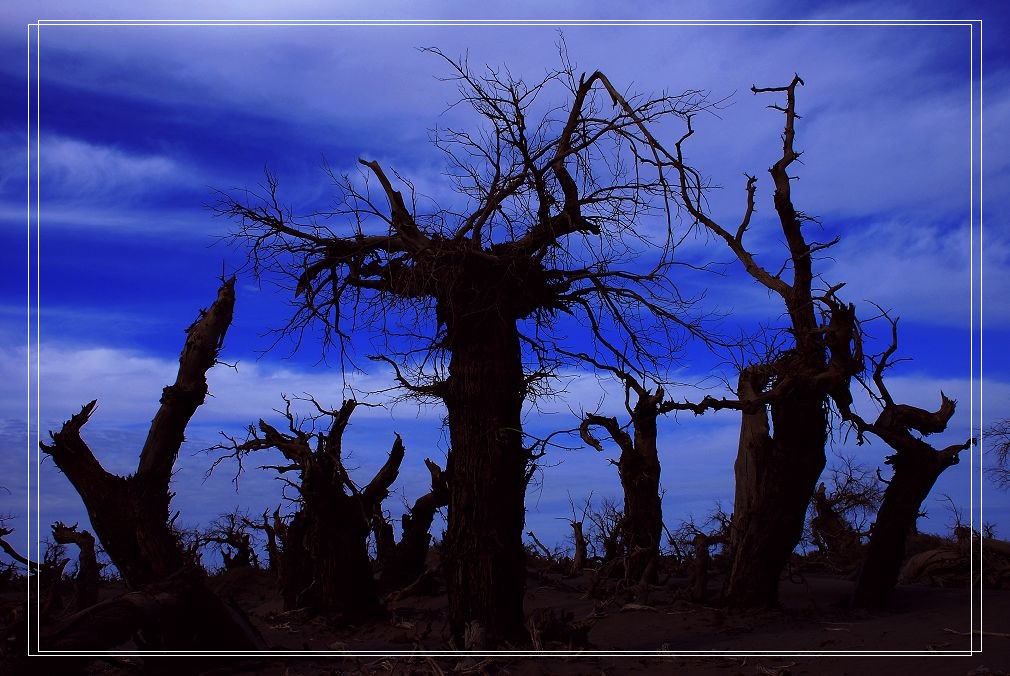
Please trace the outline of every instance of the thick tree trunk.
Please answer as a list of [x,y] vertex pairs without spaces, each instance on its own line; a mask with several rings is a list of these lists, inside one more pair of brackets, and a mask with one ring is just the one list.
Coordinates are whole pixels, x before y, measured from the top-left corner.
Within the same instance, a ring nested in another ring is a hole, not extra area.
[[692,600],[696,602],[704,602],[707,596],[707,587],[711,557],[709,549],[712,546],[726,543],[722,535],[707,535],[703,533],[697,533],[693,539],[692,543],[694,551],[694,568],[692,572],[691,593]]
[[447,469],[449,491],[448,524],[445,546],[450,625],[457,648],[472,648],[525,642],[528,636],[524,625],[525,555],[523,541],[526,453],[522,445],[521,412],[525,389],[520,346],[515,321],[501,316],[493,305],[487,310],[452,319],[449,330],[451,359],[445,394],[451,443]]
[[879,607],[885,605],[899,575],[904,556],[906,539],[913,532],[920,508],[939,475],[947,468],[959,462],[959,453],[971,447],[973,440],[936,450],[923,439],[926,435],[943,432],[955,411],[957,402],[941,394],[941,406],[934,412],[906,404],[895,404],[883,381],[882,375],[890,356],[897,348],[897,323],[892,323],[892,344],[877,364],[873,377],[885,406],[872,426],[856,416],[852,416],[861,432],[872,431],[896,451],[885,460],[894,470],[870,534],[870,540],[855,591],[854,602],[860,606]]
[[921,504],[928,495],[940,472],[924,468],[917,472],[896,472],[885,492],[883,501],[872,529],[868,549],[859,576],[854,596],[855,605],[863,607],[882,607],[886,605],[891,591],[896,584],[905,555],[906,540],[913,530],[918,517]]
[[928,495],[940,474],[948,467],[957,462],[957,453],[962,447],[954,447],[938,452],[920,440],[908,437],[910,447],[887,459],[894,468],[894,474],[887,487],[876,520],[871,529],[870,540],[854,593],[854,604],[863,607],[884,607],[898,579],[904,558],[907,539],[913,533],[922,503]]
[[633,417],[634,425],[634,442],[632,447],[622,452],[618,464],[619,473],[624,495],[624,516],[621,527],[622,533],[622,544],[627,556],[626,575],[629,580],[639,581],[648,570],[652,579],[642,580],[649,583],[655,580],[655,564],[659,555],[659,545],[662,535],[662,508],[659,490],[661,468],[657,448],[657,413],[654,405],[640,398]]
[[623,512],[617,528],[614,547],[606,546],[605,560],[610,561],[613,557],[622,556],[624,561],[617,571],[633,582],[651,582],[655,580],[655,567],[659,554],[659,545],[662,535],[662,507],[659,489],[661,468],[658,455],[657,438],[657,420],[663,404],[664,391],[660,386],[655,393],[649,392],[628,374],[620,373],[625,379],[628,395],[633,389],[637,394],[637,401],[631,412],[633,435],[624,430],[615,418],[588,414],[580,427],[581,438],[599,451],[604,447],[590,432],[590,426],[603,427],[621,450],[617,465],[624,496]]
[[364,512],[359,497],[343,493],[343,483],[338,477],[342,469],[336,467],[332,455],[318,453],[303,473],[301,491],[306,519],[302,544],[311,563],[311,579],[307,588],[301,590],[299,604],[343,622],[353,623],[375,616],[379,611],[378,590],[373,577],[367,550],[367,540],[370,530],[369,514]]
[[188,563],[177,536],[169,526],[168,494],[152,489],[141,476],[135,475],[128,478],[110,476],[104,491],[97,491],[85,501],[96,534],[129,587],[136,589],[165,579]]
[[[262,436],[253,429],[247,441],[229,447],[237,454],[270,448],[279,449],[292,464],[272,467],[282,473],[297,470],[301,477],[296,485],[300,495],[301,508],[280,535],[283,542],[279,573],[286,608],[307,608],[341,623],[355,623],[377,615],[381,608],[367,548],[367,542],[376,509],[387,495],[389,487],[396,478],[405,452],[402,440],[397,436],[386,461],[367,485],[361,489],[350,479],[342,459],[342,436],[358,402],[349,398],[337,411],[326,411],[316,403],[320,410],[333,419],[326,433],[310,433],[298,429],[293,415],[288,410],[287,417],[292,434],[282,433],[261,419],[258,426]],[[275,513],[275,530],[281,526]]]
[[[824,399],[797,391],[771,401],[771,425],[766,407],[751,413],[743,412],[739,450],[735,466],[736,484],[731,539],[732,566],[723,591],[724,599],[731,605],[747,607],[774,606],[777,602],[780,575],[802,535],[806,512],[817,481],[826,463],[827,413]],[[739,383],[740,400],[752,399],[767,387],[766,366],[742,371]]]

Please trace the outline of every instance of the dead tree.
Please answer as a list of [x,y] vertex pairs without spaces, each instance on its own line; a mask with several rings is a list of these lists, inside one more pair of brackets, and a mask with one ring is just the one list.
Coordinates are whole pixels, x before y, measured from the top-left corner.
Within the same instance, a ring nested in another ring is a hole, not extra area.
[[906,404],[896,404],[886,386],[883,374],[893,363],[892,358],[898,347],[897,319],[891,322],[891,344],[882,354],[871,359],[873,363],[872,381],[875,392],[870,391],[882,409],[874,422],[868,423],[852,411],[844,412],[846,419],[854,424],[861,440],[867,432],[880,438],[895,451],[884,460],[894,471],[887,483],[882,502],[871,530],[868,549],[859,576],[854,596],[855,605],[878,607],[885,605],[900,573],[908,537],[914,530],[922,505],[940,474],[949,467],[958,463],[960,452],[972,447],[973,439],[938,449],[927,442],[923,437],[945,431],[956,407],[956,402],[941,393],[941,406],[934,412]]
[[573,544],[574,548],[572,562],[568,573],[570,577],[576,577],[582,574],[586,564],[587,556],[587,543],[583,528],[583,521],[573,519],[569,522],[572,528],[573,534]]
[[[724,512],[721,505],[717,502],[715,507],[700,528],[692,517],[685,521],[673,532],[668,532],[670,544],[680,557],[679,563],[683,565],[693,559],[689,572],[690,581],[687,593],[694,602],[704,602],[708,595],[708,584],[712,563],[710,548],[718,546],[726,546],[729,540],[731,517]],[[683,551],[692,551],[693,555],[689,558],[683,555]]]
[[621,526],[624,520],[623,510],[615,501],[609,498],[602,498],[598,508],[588,513],[591,526],[590,537],[592,545],[594,556],[600,559],[602,564],[606,565],[616,561],[620,556],[620,538]]
[[78,558],[78,570],[75,578],[76,592],[75,607],[79,610],[97,603],[98,599],[98,588],[100,580],[100,569],[97,559],[94,535],[86,530],[78,530],[77,524],[67,526],[61,522],[56,522],[52,527],[53,538],[58,543],[66,545],[71,544],[77,545],[79,551]]
[[984,438],[986,443],[987,451],[993,458],[993,464],[988,467],[986,471],[993,484],[1001,490],[1010,490],[1010,418],[995,422],[984,430]]
[[[814,291],[813,256],[838,241],[808,242],[802,227],[813,219],[797,210],[792,203],[789,169],[801,154],[794,149],[796,112],[795,93],[802,80],[797,76],[786,87],[752,88],[753,93],[785,93],[785,106],[771,105],[785,114],[782,154],[769,170],[774,186],[774,207],[789,254],[779,273],[772,273],[760,264],[744,243],[755,208],[756,176],[746,177],[746,206],[739,224],[729,229],[715,220],[705,211],[702,178],[684,162],[683,145],[694,134],[688,117],[688,131],[677,141],[672,152],[657,154],[657,161],[671,167],[677,176],[683,203],[697,222],[727,244],[752,278],[783,300],[788,318],[784,347],[740,370],[735,400],[705,398],[702,402],[677,404],[672,408],[700,413],[709,409],[736,409],[742,416],[739,450],[735,466],[734,521],[729,546],[734,560],[723,591],[726,601],[734,605],[759,606],[776,604],[780,574],[802,535],[807,508],[825,462],[829,399],[847,408],[851,401],[849,386],[852,377],[862,370],[861,342],[853,306],[841,303],[835,295],[839,285],[818,296]],[[786,270],[792,270],[792,280],[784,279]]]
[[[628,433],[616,418],[590,414],[585,416],[579,430],[583,440],[598,451],[604,451],[601,443],[590,431],[591,427],[602,427],[620,449],[619,459],[615,462],[623,489],[624,499],[623,516],[619,531],[621,555],[625,558],[625,575],[629,580],[639,581],[647,570],[653,579],[643,581],[654,582],[655,570],[663,528],[660,482],[661,469],[657,441],[657,420],[660,415],[673,409],[664,401],[665,393],[661,385],[652,391],[643,386],[642,382],[626,369],[609,366],[582,354],[582,358],[600,369],[613,373],[623,382],[625,389],[625,407],[630,417],[632,433]],[[630,404],[632,391],[636,398],[634,405]]]
[[[214,303],[189,326],[175,383],[163,389],[160,407],[153,420],[140,455],[137,471],[126,478],[107,472],[82,437],[81,431],[96,409],[97,400],[86,404],[41,446],[76,489],[87,508],[93,529],[131,590],[140,590],[175,576],[184,578],[191,587],[186,590],[183,605],[188,616],[186,625],[174,628],[170,643],[151,638],[152,644],[165,649],[192,648],[237,649],[257,647],[262,640],[234,623],[231,610],[206,586],[204,574],[186,557],[169,520],[171,474],[189,421],[208,393],[206,373],[215,364],[233,315],[234,297],[234,277],[222,283]],[[97,641],[103,627],[92,626],[89,637]],[[90,647],[85,640],[81,647]]]
[[249,453],[272,449],[280,451],[289,464],[265,466],[282,474],[297,472],[298,480],[286,482],[298,492],[299,509],[284,531],[281,573],[285,607],[289,609],[304,607],[329,616],[336,622],[354,623],[377,615],[380,611],[379,596],[367,550],[367,541],[376,507],[387,497],[389,487],[397,477],[404,454],[404,443],[397,435],[386,462],[363,489],[352,480],[345,467],[342,455],[342,436],[358,403],[349,399],[337,410],[328,410],[310,398],[318,413],[312,422],[320,418],[329,419],[328,429],[315,433],[301,429],[299,420],[292,410],[290,399],[285,398],[288,432],[282,432],[263,420],[248,429],[248,437],[242,441],[229,437],[227,442],[211,449],[230,451],[215,461],[215,466],[228,457],[241,460]]
[[831,565],[839,569],[845,568],[859,552],[860,536],[853,526],[840,514],[834,502],[827,493],[825,484],[821,482],[812,497],[813,516],[810,521],[810,525],[813,541],[819,552]]
[[577,514],[575,504],[569,494],[569,501],[572,515],[568,522],[572,529],[573,555],[569,569],[566,573],[571,577],[576,577],[581,575],[587,563],[588,551],[588,544],[584,529],[584,524],[591,504],[592,494],[586,500],[581,515]]
[[25,567],[28,574],[37,572],[40,568],[39,564],[31,560],[19,553],[15,547],[8,542],[6,538],[15,531],[7,525],[7,519],[12,517],[0,517],[0,549],[6,554],[15,562]]
[[856,464],[851,456],[840,456],[840,462],[829,469],[828,483],[821,482],[812,498],[810,524],[811,536],[821,558],[836,570],[849,572],[862,556],[862,542],[869,532],[869,521],[878,510],[883,494],[883,486],[872,469]]
[[243,523],[246,528],[262,531],[266,539],[267,558],[267,570],[276,574],[279,568],[280,552],[278,541],[279,534],[283,532],[284,527],[278,507],[271,517],[268,510],[264,511],[260,521],[255,521],[247,517],[243,517]]
[[247,567],[258,567],[259,562],[252,545],[251,536],[247,529],[248,518],[237,512],[232,512],[220,516],[213,521],[210,526],[202,535],[203,544],[216,544],[221,554],[225,570],[231,570]]
[[164,579],[186,564],[177,539],[169,526],[170,478],[186,425],[207,394],[206,372],[214,365],[232,316],[234,301],[234,280],[229,280],[219,289],[217,301],[189,327],[176,382],[164,389],[159,410],[153,420],[141,454],[137,472],[126,478],[110,474],[101,465],[81,436],[81,429],[94,412],[97,401],[88,403],[65,423],[59,432],[51,433],[52,442],[41,446],[75,487],[85,503],[97,535],[126,582],[133,588]]
[[[447,154],[449,182],[468,202],[464,212],[437,208],[421,214],[410,182],[393,174],[410,192],[406,199],[379,162],[362,160],[364,184],[336,176],[341,202],[334,212],[301,219],[279,203],[276,180],[268,175],[265,196],[222,197],[218,211],[240,221],[235,238],[248,246],[252,263],[288,282],[298,301],[287,331],[297,335],[311,323],[323,327],[328,342],[346,349],[349,332],[365,325],[387,331],[389,348],[411,372],[399,382],[411,393],[445,402],[451,449],[445,469],[449,488],[448,527],[444,543],[451,629],[456,646],[463,646],[466,631],[490,645],[527,640],[523,609],[525,570],[522,538],[528,449],[524,448],[521,415],[524,401],[554,364],[549,346],[565,332],[551,333],[560,312],[575,316],[600,341],[623,343],[638,361],[666,364],[683,331],[698,328],[682,316],[687,303],[668,279],[671,238],[657,242],[633,231],[644,215],[672,218],[674,196],[652,162],[636,156],[633,149],[650,145],[637,123],[653,124],[708,105],[696,92],[678,96],[624,97],[601,71],[579,77],[569,64],[532,85],[499,71],[473,72],[465,61],[446,60],[463,104],[472,107],[483,126],[474,131],[442,130],[434,141]],[[540,107],[554,86],[566,90],[564,107]],[[378,187],[378,196],[369,191],[368,180]]]
[[380,503],[375,504],[373,520],[373,528],[376,538],[381,587],[387,590],[396,590],[419,579],[426,570],[426,561],[431,540],[430,530],[437,509],[448,505],[449,492],[444,473],[432,460],[424,459],[431,476],[431,490],[417,499],[409,511],[401,516],[401,540],[395,543],[392,527],[383,515]]

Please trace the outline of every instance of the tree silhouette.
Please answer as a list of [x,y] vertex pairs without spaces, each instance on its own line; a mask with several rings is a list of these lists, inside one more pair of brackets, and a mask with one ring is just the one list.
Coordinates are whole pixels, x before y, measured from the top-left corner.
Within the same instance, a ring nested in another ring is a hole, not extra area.
[[1010,489],[1010,419],[1004,419],[994,423],[985,429],[984,436],[987,442],[987,452],[993,457],[993,464],[986,470],[990,479],[997,488],[1004,490]]
[[[616,463],[624,495],[623,513],[619,528],[620,550],[624,560],[624,572],[628,579],[643,583],[654,582],[663,527],[660,488],[661,469],[657,439],[657,421],[659,416],[673,410],[662,386],[656,386],[654,392],[643,385],[642,379],[625,368],[614,367],[582,354],[580,357],[602,371],[611,373],[624,384],[625,392],[625,408],[630,418],[631,434],[614,418],[591,413],[584,416],[579,432],[584,441],[599,451],[603,450],[602,443],[591,433],[591,428],[599,427],[605,430],[621,451]],[[632,405],[632,392],[636,396]]]
[[97,559],[94,536],[86,530],[78,530],[77,524],[69,526],[57,521],[52,527],[53,538],[56,543],[64,545],[71,544],[77,545],[79,551],[78,558],[78,571],[75,579],[76,589],[75,605],[76,609],[83,609],[98,602],[98,588],[100,580],[100,569]]
[[876,519],[872,527],[866,558],[861,569],[854,596],[855,604],[863,606],[884,606],[898,579],[908,537],[913,531],[924,501],[941,473],[949,467],[958,463],[960,452],[972,447],[973,439],[938,449],[927,442],[923,437],[945,431],[955,411],[956,402],[940,392],[941,406],[933,412],[914,406],[896,403],[885,384],[883,374],[893,363],[892,358],[898,348],[897,319],[891,321],[891,343],[883,353],[871,358],[873,391],[867,388],[882,410],[871,424],[851,410],[843,411],[843,416],[855,426],[861,442],[865,433],[873,433],[896,451],[884,461],[893,468],[893,475],[888,481]]
[[[578,343],[663,371],[687,332],[698,332],[698,324],[684,318],[690,304],[671,284],[674,199],[663,173],[639,151],[653,142],[644,125],[684,116],[708,105],[697,92],[649,97],[624,95],[600,71],[578,77],[564,54],[561,68],[530,84],[514,77],[505,69],[475,72],[466,61],[444,57],[463,103],[478,115],[474,131],[438,130],[433,141],[447,156],[448,178],[461,203],[421,211],[413,185],[394,171],[393,178],[410,191],[407,200],[377,160],[361,160],[363,180],[333,176],[341,201],[335,210],[299,218],[279,201],[277,179],[268,173],[264,194],[223,195],[217,211],[239,220],[235,238],[246,246],[257,271],[276,273],[296,295],[295,309],[285,330],[300,339],[307,327],[322,326],[324,342],[345,352],[351,333],[364,326],[385,330],[388,355],[398,356],[397,380],[409,393],[445,402],[451,449],[445,474],[449,491],[448,526],[444,546],[452,635],[458,648],[526,641],[523,617],[524,555],[522,540],[528,449],[523,446],[522,404],[558,362],[551,347],[577,328],[584,336]],[[559,88],[568,100],[559,106],[547,100]],[[659,233],[649,237],[647,224]]]
[[827,482],[822,481],[812,497],[810,525],[811,537],[823,561],[836,570],[844,572],[858,562],[862,554],[862,538],[868,534],[870,521],[877,512],[883,496],[883,484],[871,468],[858,464],[852,456],[839,456],[836,464],[829,469]]
[[[849,388],[852,377],[862,370],[861,340],[853,306],[841,303],[834,293],[842,286],[830,287],[821,295],[814,291],[813,255],[837,242],[808,242],[802,228],[813,219],[793,207],[789,167],[801,156],[794,147],[796,113],[795,93],[802,80],[797,75],[786,87],[752,88],[753,93],[785,93],[786,106],[770,105],[784,114],[782,154],[769,170],[774,186],[774,207],[787,249],[787,258],[777,274],[763,267],[744,243],[754,213],[757,177],[746,176],[746,206],[740,222],[732,230],[717,222],[705,209],[702,177],[684,162],[683,145],[694,133],[688,117],[688,129],[671,151],[664,151],[659,160],[676,172],[682,200],[690,214],[706,229],[724,241],[752,278],[782,300],[789,320],[783,348],[740,370],[736,400],[706,398],[698,404],[676,404],[674,408],[700,413],[709,409],[733,408],[742,412],[739,450],[734,469],[736,482],[731,537],[732,566],[723,591],[726,601],[737,605],[756,606],[776,604],[780,574],[802,535],[807,508],[826,461],[829,398],[847,410],[852,400]],[[784,278],[786,270],[792,270],[791,281]]]
[[235,298],[233,277],[220,285],[215,302],[189,326],[175,382],[162,390],[161,405],[151,424],[135,473],[125,478],[106,471],[80,433],[96,409],[97,400],[86,404],[41,446],[76,489],[88,512],[93,529],[133,593],[81,610],[47,637],[48,647],[56,649],[98,649],[115,647],[142,628],[148,647],[165,649],[224,648],[246,649],[259,647],[262,639],[207,587],[204,571],[186,555],[169,519],[170,481],[187,424],[208,393],[206,373],[215,364],[232,317]]
[[[856,596],[864,603],[880,604],[896,580],[906,535],[913,526],[921,504],[941,471],[955,462],[968,442],[937,451],[910,432],[933,433],[945,430],[956,403],[944,397],[940,411],[933,413],[891,400],[882,377],[898,344],[896,322],[892,322],[892,344],[883,354],[871,359],[877,401],[884,410],[873,424],[866,423],[853,409],[852,381],[867,369],[862,340],[862,326],[853,304],[843,303],[836,294],[845,284],[823,285],[813,271],[814,256],[839,240],[810,242],[802,229],[816,220],[796,209],[792,200],[790,167],[802,154],[795,149],[796,88],[804,83],[797,74],[786,87],[751,88],[753,93],[785,94],[785,104],[768,106],[784,114],[781,155],[769,170],[774,186],[773,204],[789,255],[776,274],[759,264],[744,242],[755,209],[756,177],[746,176],[746,206],[740,222],[732,231],[713,219],[705,209],[702,176],[684,162],[683,145],[694,133],[688,116],[688,130],[669,152],[656,142],[649,146],[659,164],[671,167],[677,174],[682,202],[697,222],[726,243],[750,276],[783,301],[789,319],[783,346],[741,370],[735,400],[705,398],[701,403],[672,403],[671,408],[701,413],[710,409],[732,408],[742,412],[740,444],[735,467],[734,519],[729,546],[733,563],[722,594],[731,605],[775,605],[780,574],[803,533],[804,517],[823,468],[831,407],[862,436],[867,431],[881,438],[898,452],[887,459],[897,473],[885,493]],[[783,279],[788,270],[792,280]]]
[[290,399],[285,398],[288,431],[283,432],[261,419],[256,427],[250,426],[244,442],[227,436],[228,441],[212,448],[227,450],[231,453],[216,459],[211,469],[230,456],[241,462],[244,455],[268,449],[278,449],[288,464],[265,466],[282,474],[297,472],[297,481],[284,480],[298,492],[299,509],[284,529],[280,574],[286,609],[308,608],[347,623],[355,623],[375,616],[380,610],[378,588],[374,581],[366,542],[372,529],[373,515],[387,496],[389,487],[397,477],[405,450],[402,440],[397,435],[386,461],[367,484],[360,488],[352,479],[343,460],[343,435],[358,401],[347,399],[338,410],[330,410],[309,399],[319,412],[317,418],[325,418],[329,423],[324,431],[305,430],[292,410]]

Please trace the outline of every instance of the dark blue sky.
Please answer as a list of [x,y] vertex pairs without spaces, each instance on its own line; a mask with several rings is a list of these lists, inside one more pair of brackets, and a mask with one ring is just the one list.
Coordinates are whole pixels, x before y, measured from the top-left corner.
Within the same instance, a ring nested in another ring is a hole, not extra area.
[[[40,427],[50,429],[94,396],[102,402],[85,435],[110,469],[129,471],[183,339],[182,330],[213,296],[217,276],[242,264],[242,253],[219,241],[232,225],[209,213],[214,190],[257,186],[266,165],[280,177],[282,199],[303,214],[327,205],[333,194],[321,165],[349,171],[361,155],[401,171],[441,205],[456,199],[444,183],[439,156],[426,139],[432,126],[468,126],[473,120],[462,108],[446,109],[455,92],[436,78],[444,64],[415,48],[434,44],[453,56],[468,50],[471,63],[508,64],[513,72],[534,79],[557,60],[555,26],[42,26],[40,64],[41,228],[39,232],[40,324]],[[979,253],[977,211],[971,221],[972,126],[969,29],[964,26],[793,26],[600,26],[564,28],[570,54],[582,70],[603,69],[617,84],[641,91],[703,89],[731,103],[718,115],[699,119],[688,158],[724,189],[712,193],[712,209],[729,220],[740,211],[743,172],[759,174],[759,207],[752,244],[771,268],[782,252],[772,223],[766,167],[776,159],[781,119],[747,91],[751,84],[780,85],[798,71],[808,83],[799,93],[798,146],[806,151],[794,191],[798,207],[822,218],[825,240],[838,233],[843,241],[818,267],[826,282],[848,281],[843,297],[858,303],[872,299],[902,317],[902,354],[914,359],[894,369],[892,390],[907,402],[933,408],[941,389],[961,402],[944,444],[973,433],[973,424],[1010,415],[1010,362],[999,349],[985,351],[983,414],[969,420],[972,341],[970,257]],[[208,458],[192,453],[212,442],[218,429],[236,431],[280,404],[280,394],[310,392],[333,404],[344,395],[340,372],[318,367],[319,349],[310,343],[289,358],[287,348],[259,355],[271,342],[262,332],[285,321],[287,296],[244,276],[224,358],[240,368],[212,372],[212,399],[194,421],[176,480],[177,504],[188,523],[204,522],[237,504],[260,509],[277,504],[277,486],[265,477],[249,476],[234,494],[226,477],[200,482]],[[0,293],[0,332],[12,348],[0,364],[4,379],[20,385],[2,398],[8,454],[3,462],[13,512],[25,511],[24,450],[30,445],[24,396],[26,377],[26,69],[24,25],[32,19],[84,15],[17,9],[20,33],[6,26],[0,85],[14,104],[0,108],[0,252],[7,282]],[[1003,285],[1010,262],[1010,241],[997,208],[1008,196],[1005,122],[1010,112],[1006,58],[997,50],[1003,17],[986,17],[985,129],[984,342],[994,347],[1010,340],[1010,300]],[[731,499],[736,418],[723,415],[669,420],[662,432],[667,524]],[[399,485],[408,501],[424,490],[424,456],[440,458],[445,449],[440,410],[401,405],[357,414],[347,440],[364,475],[381,461],[395,430],[404,435],[409,454]],[[555,451],[541,487],[530,497],[530,527],[560,543],[569,499],[620,495],[614,468],[591,450]],[[778,322],[781,309],[730,265],[726,275],[685,277],[684,289],[706,292],[711,308],[733,313],[724,328]],[[567,397],[530,412],[526,425],[534,433],[574,426],[569,408],[620,410],[612,385],[573,371]],[[976,5],[938,6],[932,11],[866,5],[860,10],[819,3],[789,18],[977,18]],[[43,521],[80,519],[80,507],[64,480],[49,467],[42,471]],[[695,345],[685,354],[676,379],[711,384],[729,371]],[[966,462],[946,472],[933,495],[948,492],[967,506],[971,479]],[[1010,530],[1010,500],[986,487],[985,517]],[[697,240],[684,247],[687,260],[730,260],[716,244]],[[377,371],[350,377],[362,391],[388,386],[388,374]],[[886,451],[879,443],[858,450],[861,461],[879,466]],[[946,518],[931,497],[929,528],[942,529]],[[396,517],[402,509],[395,499],[387,505]]]

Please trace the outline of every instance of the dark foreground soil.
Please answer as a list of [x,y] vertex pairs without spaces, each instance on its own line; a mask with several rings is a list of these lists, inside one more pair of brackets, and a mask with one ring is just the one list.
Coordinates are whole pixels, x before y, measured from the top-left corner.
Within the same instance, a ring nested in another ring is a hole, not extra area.
[[[876,673],[925,675],[1010,674],[1010,590],[985,591],[982,600],[982,625],[972,628],[973,603],[968,589],[907,585],[898,587],[889,610],[876,612],[846,608],[845,599],[853,583],[827,575],[810,573],[782,581],[781,608],[763,611],[734,611],[682,600],[678,589],[684,581],[673,579],[634,600],[613,590],[602,599],[585,598],[591,577],[573,578],[530,570],[526,603],[537,649],[521,648],[512,653],[445,656],[449,650],[445,595],[417,596],[390,602],[388,616],[362,627],[336,628],[298,612],[283,612],[266,572],[240,569],[217,578],[218,590],[247,613],[275,654],[252,657],[143,657],[127,654],[134,647],[126,644],[121,655],[72,666],[55,657],[34,657],[8,668],[35,674],[86,673],[113,676],[144,673],[175,674],[264,674],[282,676],[325,674],[651,674],[788,675],[811,674],[868,676]],[[581,622],[590,629],[573,639],[569,632],[562,641],[556,628]],[[968,656],[973,646],[982,652]]]

